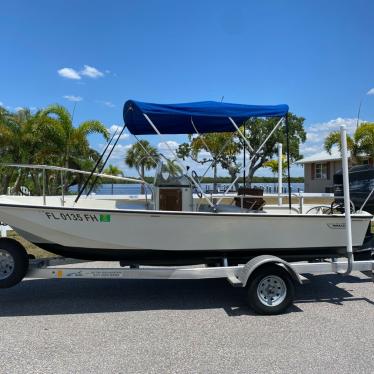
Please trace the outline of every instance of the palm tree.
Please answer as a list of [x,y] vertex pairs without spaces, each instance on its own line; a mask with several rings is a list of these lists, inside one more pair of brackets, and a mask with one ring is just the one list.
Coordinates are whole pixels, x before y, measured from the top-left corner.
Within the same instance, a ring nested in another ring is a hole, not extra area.
[[[273,175],[274,181],[274,187],[275,189],[276,181],[275,183],[275,178],[278,173],[278,170],[279,160],[274,159],[264,162],[263,166],[270,169]],[[282,176],[285,176],[285,171],[287,167],[286,155],[282,155],[282,162],[281,160],[282,166]]]
[[178,164],[177,165],[176,160],[166,160],[166,164],[163,165],[163,169],[168,172],[171,176],[176,176],[182,173],[183,172],[183,168]]
[[79,164],[79,156],[81,156],[89,153],[89,144],[87,138],[88,135],[95,134],[101,134],[107,141],[109,138],[109,131],[100,121],[92,120],[84,121],[75,128],[73,124],[73,119],[71,115],[65,107],[55,104],[46,108],[43,112],[44,118],[51,136],[55,144],[60,147],[59,152],[62,165],[68,167],[70,162],[72,161]]
[[[127,165],[131,168],[135,168],[142,180],[144,180],[145,174],[145,170],[150,170],[156,167],[160,159],[160,155],[155,147],[151,146],[147,140],[140,140],[140,141],[132,145],[127,152],[124,160]],[[144,186],[142,183],[141,188],[141,193],[144,194]]]
[[[1,108],[0,113],[0,141],[1,151],[0,156],[3,163],[43,163],[47,158],[44,149],[46,143],[45,136],[46,134],[39,130],[39,126],[42,120],[41,111],[32,114],[30,110],[26,108],[20,110],[15,113],[12,113]],[[6,193],[8,187],[14,173],[14,169],[3,170],[3,193]],[[12,190],[17,193],[19,191],[26,169],[19,170]],[[40,193],[40,187],[37,181],[37,171],[33,170],[29,172],[33,178],[36,190]]]
[[[124,175],[121,169],[118,168],[118,167],[111,164],[109,164],[107,168],[104,170],[104,174],[106,174],[116,176],[122,176]],[[113,185],[113,181],[112,179],[111,189],[111,193],[113,196],[113,191],[114,187]]]
[[[368,157],[373,160],[374,158],[374,123],[363,123],[358,126],[352,137],[348,135],[347,138],[347,147],[351,152],[352,158],[355,162],[359,162],[362,157]],[[327,152],[331,154],[332,147],[337,145],[341,151],[341,139],[339,131],[334,131],[327,136],[324,143],[324,147]]]
[[[80,169],[87,168],[87,163],[93,164],[96,157],[89,145],[87,136],[93,134],[99,134],[103,136],[105,140],[109,140],[109,131],[100,121],[94,120],[90,120],[82,122],[76,128],[73,124],[73,120],[72,116],[65,107],[55,104],[48,107],[42,112],[43,120],[42,127],[44,127],[44,132],[48,133],[49,144],[45,148],[49,153],[57,155],[57,163],[62,166]],[[64,188],[68,187],[66,182]]]

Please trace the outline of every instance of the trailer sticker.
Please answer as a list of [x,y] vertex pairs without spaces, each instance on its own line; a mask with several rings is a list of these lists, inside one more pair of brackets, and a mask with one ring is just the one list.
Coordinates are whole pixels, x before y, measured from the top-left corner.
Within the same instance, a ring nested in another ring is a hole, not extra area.
[[100,215],[87,213],[82,214],[78,213],[70,213],[54,212],[50,212],[46,211],[48,212],[44,212],[45,216],[50,220],[60,221],[58,220],[67,221],[72,221],[83,222],[96,223],[94,222],[101,223],[110,223],[111,221],[111,215],[109,214],[98,214]]
[[345,223],[331,223],[327,224],[327,226],[331,229],[345,229]]

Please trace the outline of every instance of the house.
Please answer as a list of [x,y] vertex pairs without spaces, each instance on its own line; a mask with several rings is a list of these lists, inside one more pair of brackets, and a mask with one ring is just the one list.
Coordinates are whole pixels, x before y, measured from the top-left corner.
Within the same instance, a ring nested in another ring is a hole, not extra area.
[[[325,151],[319,153],[305,158],[295,162],[304,166],[304,192],[314,192],[316,193],[333,192],[333,175],[342,168],[341,157],[340,153],[337,149],[330,154]],[[349,166],[350,164],[350,156],[349,158]]]
[[[336,148],[330,155],[328,152],[324,151],[297,161],[296,163],[304,166],[304,192],[313,192],[318,193],[333,192],[333,175],[342,168],[341,157],[340,153]],[[373,164],[373,160],[364,159],[363,164]],[[352,166],[350,152],[348,152],[349,160],[348,160],[350,168]]]

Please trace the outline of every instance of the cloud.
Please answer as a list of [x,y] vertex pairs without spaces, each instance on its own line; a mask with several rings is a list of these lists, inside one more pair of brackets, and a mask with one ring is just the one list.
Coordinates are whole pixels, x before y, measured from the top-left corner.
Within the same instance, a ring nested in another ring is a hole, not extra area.
[[[124,161],[125,156],[128,150],[132,145],[132,144],[125,145],[121,144],[117,144],[112,153],[109,160],[108,161],[108,165],[110,164],[114,165],[118,167],[124,171],[124,169],[128,168]],[[106,144],[100,144],[98,148],[101,154],[106,146]],[[106,153],[105,158],[108,153],[113,147],[113,145],[110,145]],[[134,173],[131,174],[137,175],[135,171]]]
[[81,80],[83,76],[91,78],[96,78],[103,77],[105,74],[96,68],[92,66],[88,65],[84,65],[83,69],[79,71],[72,68],[65,67],[60,69],[57,71],[59,75],[65,78],[75,80]]
[[301,154],[303,154],[304,157],[311,155],[312,155],[321,151],[321,145],[319,145],[313,146],[306,143],[300,146],[300,150]]
[[104,73],[100,71],[96,68],[85,64],[83,70],[80,71],[80,74],[88,77],[93,78],[103,77],[104,75]]
[[170,140],[168,141],[158,143],[158,144],[157,148],[161,151],[164,150],[169,150],[170,147],[172,150],[176,150],[179,146],[179,145],[180,144],[175,141]]
[[[307,128],[308,132],[329,133],[332,131],[336,131],[339,130],[341,125],[345,125],[347,127],[347,131],[352,133],[355,129],[357,125],[357,118],[343,118],[339,117],[337,118],[326,122],[313,124]],[[360,121],[360,123],[362,122],[364,121]]]
[[107,101],[97,100],[96,102],[106,106],[110,108],[112,108],[116,107],[116,105],[109,101]]
[[80,74],[75,70],[73,68],[69,68],[65,67],[67,68],[62,68],[57,71],[59,75],[65,78],[75,80],[80,80],[81,78]]
[[[307,134],[307,141],[301,145],[300,150],[304,157],[309,156],[322,151],[324,149],[323,144],[325,139],[331,132],[335,131],[339,131],[341,125],[345,125],[347,129],[348,134],[353,134],[357,126],[357,118],[345,118],[339,117],[328,121],[319,123],[315,123],[305,127]],[[360,119],[359,124],[365,122]]]
[[14,108],[15,112],[18,112],[24,109],[23,107],[18,106]]
[[66,95],[62,97],[68,100],[68,101],[77,102],[82,101],[83,99],[83,98],[79,96],[70,95]]
[[307,141],[310,142],[320,142],[320,136],[316,133],[310,132],[308,133],[307,134]]
[[[131,148],[133,144],[129,144],[125,145],[121,144],[117,144],[114,149],[111,155],[110,159],[116,159],[116,160],[124,158],[129,148]],[[107,145],[108,144],[99,144],[98,148],[99,153],[102,153]],[[113,148],[113,144],[112,144],[108,147],[107,154]]]
[[[112,135],[116,132],[117,132],[117,136],[116,137],[118,136],[123,127],[123,126],[116,125],[112,125],[109,129],[109,131]],[[129,134],[125,133],[124,133],[120,136],[120,140],[125,140],[129,138]]]
[[371,88],[367,93],[367,95],[374,95],[374,88]]
[[0,101],[0,106],[4,106],[3,107],[5,106],[3,102]]
[[[131,146],[131,144],[127,145],[117,144],[113,151],[111,155],[111,159],[116,160],[123,160],[128,150]],[[108,147],[108,151],[110,151],[113,147],[113,145],[111,145]]]

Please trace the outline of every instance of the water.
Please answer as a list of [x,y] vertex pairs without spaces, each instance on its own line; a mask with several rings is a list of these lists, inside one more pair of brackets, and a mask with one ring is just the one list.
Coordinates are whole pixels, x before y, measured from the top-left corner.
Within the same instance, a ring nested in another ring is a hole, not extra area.
[[[98,187],[98,189],[94,192],[99,195],[133,195],[140,194],[141,188],[141,184],[113,184],[113,191],[112,188],[112,184],[103,184]],[[273,183],[253,183],[251,188],[258,187],[263,188],[265,193],[276,193],[278,185]],[[291,183],[291,188],[292,192],[297,192],[304,191],[304,183]],[[223,192],[229,185],[228,183],[218,183],[218,191]],[[203,190],[208,192],[214,188],[212,183],[207,184],[202,184]],[[287,193],[287,183],[283,183],[284,193]],[[72,192],[76,192],[76,187],[71,189]]]

